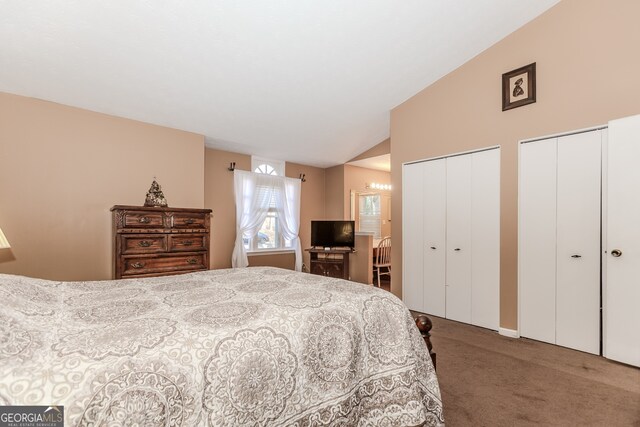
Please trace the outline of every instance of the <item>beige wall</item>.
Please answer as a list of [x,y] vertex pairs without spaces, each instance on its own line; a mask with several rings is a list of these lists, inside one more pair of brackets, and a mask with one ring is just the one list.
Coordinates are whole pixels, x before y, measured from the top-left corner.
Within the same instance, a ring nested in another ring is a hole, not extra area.
[[12,249],[0,251],[0,272],[58,280],[87,280],[108,279],[112,277],[112,236],[110,207],[116,204],[143,206],[146,193],[155,175],[161,185],[170,206],[203,208],[204,158],[204,139],[199,135],[102,114],[35,99],[0,93],[0,225],[12,245]]
[[391,150],[391,142],[389,137],[387,139],[348,161],[350,162],[375,157],[387,154],[390,154]]
[[251,170],[251,156],[247,155],[205,148],[204,200],[205,208],[212,209],[211,228],[211,249],[210,265],[212,269],[231,268],[231,258],[235,242],[236,232],[235,204],[234,197],[233,173],[228,170],[230,163],[235,161],[237,170]]
[[372,235],[364,235],[356,233],[355,238],[355,252],[350,254],[349,255],[349,272],[350,280],[353,281],[366,284],[373,284],[373,240]]
[[[640,12],[640,2],[633,0],[564,0],[541,16],[396,108],[391,113],[393,208],[393,222],[394,248],[392,260],[394,266],[401,266],[401,176],[403,162],[496,145],[501,145],[501,327],[517,329],[517,140],[604,124],[610,120],[640,112],[640,98],[637,90],[640,73],[640,27],[637,22]],[[501,111],[501,74],[532,62],[537,62],[537,103],[504,112]],[[401,294],[401,269],[395,267],[391,290],[397,295]]]
[[[233,173],[228,170],[230,162],[236,162],[236,168],[240,170],[251,170],[251,156],[206,148],[205,153],[204,206],[213,210],[211,225],[211,258],[210,267],[214,269],[231,267],[231,258],[236,236],[235,227],[236,221],[233,182]],[[316,219],[324,219],[325,197],[325,170],[320,168],[292,163],[285,163],[285,174],[289,177],[298,178],[301,173],[305,174],[306,182],[302,182],[301,199],[301,214],[300,237],[303,250],[310,246],[310,221]],[[294,257],[290,254],[248,256],[250,266],[268,265],[286,268],[293,268],[292,262]],[[309,255],[305,252],[303,256],[303,261],[308,267],[309,263]]]
[[345,165],[340,165],[325,169],[325,215],[328,220],[344,219],[345,200],[344,197],[344,171]]
[[285,269],[294,270],[295,268],[295,257],[294,253],[290,252],[288,253],[280,254],[276,254],[254,255],[249,257],[249,262],[251,267],[258,266],[265,266],[276,267]]
[[[160,183],[171,207],[207,207],[213,209],[210,268],[229,268],[235,237],[235,210],[233,194],[233,174],[227,170],[230,162],[235,162],[238,169],[250,170],[251,156],[204,148],[203,136],[29,98],[0,93],[0,225],[12,244],[11,250],[0,250],[0,273],[10,273],[59,280],[87,280],[108,279],[112,277],[111,205],[118,204],[142,205],[154,175]],[[301,242],[304,249],[310,245],[310,220],[324,218],[324,169],[291,163],[286,163],[286,174],[293,178],[304,172],[307,180],[302,185],[301,224]],[[293,255],[250,256],[250,265],[270,265],[293,268]],[[308,254],[304,253],[304,261],[308,266]]]

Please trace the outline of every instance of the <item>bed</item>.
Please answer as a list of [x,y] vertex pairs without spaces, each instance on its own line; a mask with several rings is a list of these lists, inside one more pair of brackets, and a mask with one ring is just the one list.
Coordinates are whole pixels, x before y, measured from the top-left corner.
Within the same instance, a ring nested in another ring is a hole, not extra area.
[[444,423],[438,382],[425,345],[407,308],[393,294],[373,287],[337,279],[267,267],[215,270],[168,277],[89,282],[57,282],[0,274],[0,405],[64,405],[66,426],[114,426],[118,425],[181,426],[268,425],[272,426],[357,425],[388,426],[440,425]]

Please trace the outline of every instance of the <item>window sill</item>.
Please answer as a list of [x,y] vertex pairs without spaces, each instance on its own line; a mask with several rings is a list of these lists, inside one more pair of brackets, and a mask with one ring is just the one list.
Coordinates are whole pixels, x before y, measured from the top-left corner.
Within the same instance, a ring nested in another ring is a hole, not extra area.
[[286,254],[290,254],[288,253],[294,254],[296,250],[289,248],[285,248],[287,249],[274,249],[252,250],[247,250],[247,255],[250,256],[273,255]]

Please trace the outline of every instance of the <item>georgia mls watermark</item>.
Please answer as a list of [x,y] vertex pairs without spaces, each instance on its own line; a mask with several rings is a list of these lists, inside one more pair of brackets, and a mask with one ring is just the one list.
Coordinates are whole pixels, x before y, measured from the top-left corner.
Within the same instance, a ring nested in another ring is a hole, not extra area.
[[64,427],[64,406],[0,406],[0,427]]

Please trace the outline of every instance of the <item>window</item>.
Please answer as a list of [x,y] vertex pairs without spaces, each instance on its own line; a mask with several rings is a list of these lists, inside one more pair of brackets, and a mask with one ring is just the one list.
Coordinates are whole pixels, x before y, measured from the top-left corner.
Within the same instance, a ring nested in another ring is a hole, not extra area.
[[359,195],[359,210],[360,232],[372,232],[375,239],[381,239],[381,202],[379,194]]
[[275,160],[252,156],[252,170],[254,173],[258,173],[277,176],[285,176],[285,162],[283,161]]
[[237,234],[231,261],[234,268],[241,268],[250,265],[246,250],[259,251],[273,251],[290,250],[295,253],[295,271],[301,271],[302,265],[302,251],[299,236],[301,179],[255,173],[248,171],[234,170],[234,188],[236,211],[236,224]]
[[250,239],[242,239],[246,250],[251,251],[288,249],[292,247],[290,241],[283,239],[279,224],[275,198],[280,196],[279,193],[274,193],[270,202],[268,212],[265,220],[259,230],[256,236]]
[[276,171],[271,165],[263,163],[256,167],[254,171],[255,173],[259,173],[271,175],[278,175]]
[[[250,239],[243,239],[244,247],[249,251],[272,250],[291,249],[291,242],[283,239],[282,234],[279,229],[278,213],[276,207],[276,197],[280,197],[279,193],[273,193],[272,197],[269,204],[269,208],[266,219],[255,236]],[[280,176],[284,175],[284,162],[272,160],[256,157],[252,157],[252,166],[253,172],[263,174],[275,176]]]

